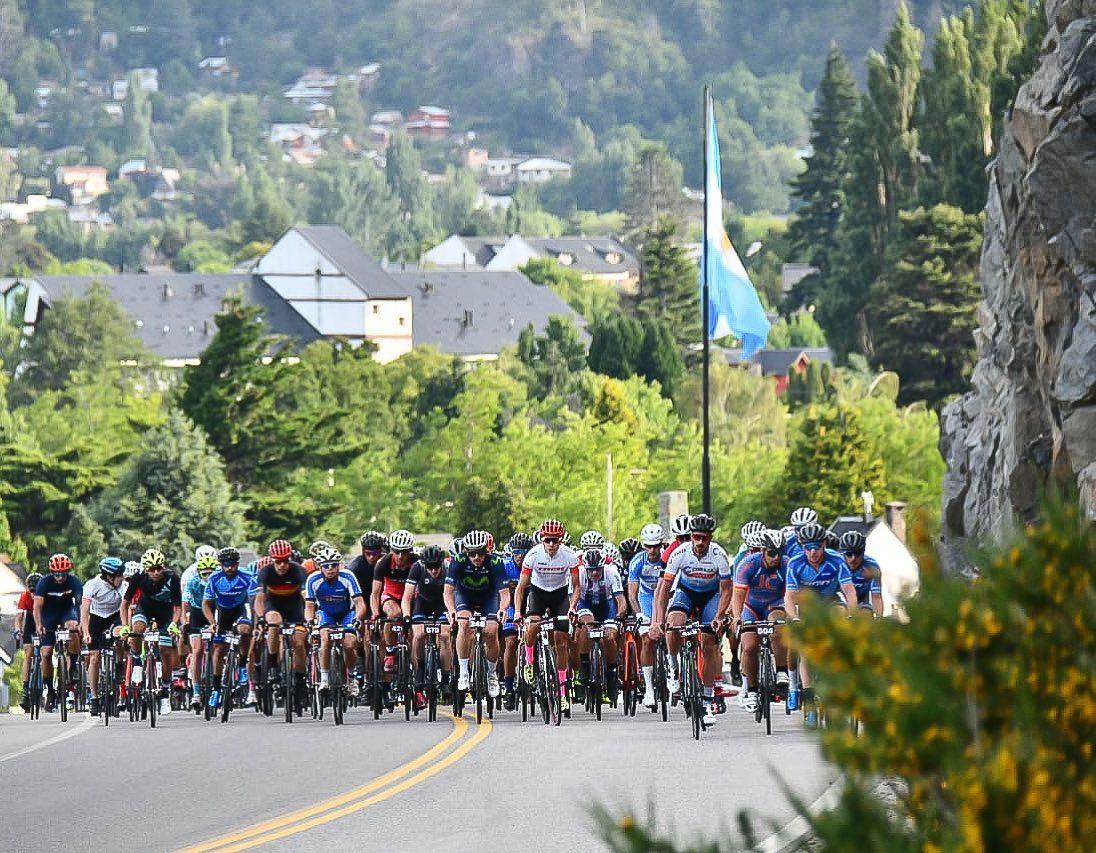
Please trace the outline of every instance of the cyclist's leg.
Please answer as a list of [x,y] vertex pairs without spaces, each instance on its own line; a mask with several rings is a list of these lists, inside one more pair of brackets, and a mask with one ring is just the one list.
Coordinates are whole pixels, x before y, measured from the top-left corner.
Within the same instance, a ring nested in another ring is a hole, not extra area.
[[264,617],[268,627],[266,634],[266,648],[267,652],[272,659],[277,660],[281,650],[281,628],[283,623],[283,619],[281,615],[277,610],[269,609]]
[[456,605],[457,609],[457,631],[456,646],[458,669],[458,689],[467,690],[470,683],[470,657],[473,644],[473,632],[468,626],[468,621],[472,614],[466,605],[458,598]]
[[[745,692],[756,691],[758,686],[758,670],[759,666],[758,651],[759,643],[757,635],[753,630],[742,634],[739,638],[739,645],[743,675],[745,682],[743,686]],[[758,615],[748,603],[743,606],[742,615],[743,626],[758,621]]]

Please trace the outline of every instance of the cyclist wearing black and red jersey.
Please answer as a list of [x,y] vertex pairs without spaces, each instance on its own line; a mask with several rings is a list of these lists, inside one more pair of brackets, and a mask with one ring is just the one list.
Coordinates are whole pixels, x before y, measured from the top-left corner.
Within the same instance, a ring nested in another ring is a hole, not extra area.
[[20,704],[25,713],[30,711],[29,693],[29,676],[32,654],[33,637],[37,634],[33,613],[34,605],[34,594],[38,584],[43,578],[42,573],[32,572],[26,576],[25,588],[18,599],[15,626],[12,633],[16,646],[24,645],[24,655],[21,672],[22,682],[22,698]]
[[279,658],[282,644],[281,627],[285,625],[297,625],[297,630],[291,639],[296,687],[303,692],[306,654],[306,642],[307,630],[304,625],[304,588],[308,575],[303,566],[292,560],[293,548],[290,542],[284,539],[275,539],[268,547],[268,555],[273,562],[258,571],[255,611],[269,626],[266,636],[266,648],[271,660],[270,670],[276,678],[280,678]]
[[[413,549],[414,536],[404,528],[393,532],[389,539],[390,552],[377,561],[374,571],[370,603],[374,617],[383,617],[389,620],[396,620],[402,618],[402,603],[405,585],[412,566],[418,558]],[[383,669],[387,673],[394,673],[396,667],[394,654],[396,642],[395,633],[390,623],[385,623],[382,636],[386,647]]]
[[[141,563],[143,571],[133,576],[126,587],[121,607],[122,625],[129,625],[135,634],[141,634],[155,623],[160,631],[159,643],[162,660],[161,714],[167,715],[171,710],[168,698],[172,673],[176,664],[175,638],[180,632],[179,624],[182,611],[182,595],[179,575],[167,569],[165,554],[151,547],[142,556]],[[134,673],[140,673],[140,658],[141,640],[139,636],[130,638],[130,649]]]
[[78,612],[83,592],[83,584],[73,573],[73,563],[66,554],[54,554],[49,561],[49,575],[40,580],[34,591],[33,614],[37,633],[42,639],[42,675],[48,686],[47,712],[52,712],[56,706],[56,698],[52,680],[53,663],[52,654],[57,627],[71,630],[68,648],[74,670],[80,647]]
[[450,639],[450,625],[445,619],[447,610],[444,598],[446,551],[437,545],[429,545],[423,549],[419,560],[414,563],[407,579],[401,604],[404,618],[411,621],[413,634],[412,649],[412,659],[414,664],[416,701],[422,708],[425,704],[423,663],[426,643],[425,623],[429,621],[441,623],[437,639],[443,676],[442,685],[448,685],[451,671],[452,647]]
[[682,544],[688,542],[690,538],[690,516],[687,514],[680,514],[671,520],[670,531],[674,538],[663,550],[661,554],[661,560],[664,565],[668,564],[670,557]]

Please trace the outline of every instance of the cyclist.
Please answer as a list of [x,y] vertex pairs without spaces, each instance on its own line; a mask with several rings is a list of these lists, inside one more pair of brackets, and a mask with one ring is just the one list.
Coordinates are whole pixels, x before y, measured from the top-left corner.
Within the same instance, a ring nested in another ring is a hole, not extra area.
[[183,585],[183,612],[184,632],[190,648],[189,673],[191,688],[191,708],[200,709],[204,700],[209,698],[201,695],[202,664],[204,659],[205,645],[200,631],[210,625],[203,610],[205,588],[211,575],[219,566],[215,550],[213,554],[205,553],[195,561],[195,572]]
[[[425,674],[423,669],[426,643],[425,621],[442,621],[447,612],[444,596],[446,551],[437,545],[428,545],[422,551],[419,560],[414,563],[407,579],[401,604],[403,617],[413,624],[412,659],[414,664],[416,701],[420,708],[425,706],[424,682],[426,677],[434,677],[434,673]],[[451,656],[450,627],[448,623],[442,622],[437,639],[441,661],[443,686],[448,684],[451,671]]]
[[791,513],[790,520],[793,531],[789,532],[785,528],[785,543],[784,554],[789,560],[803,553],[799,532],[804,525],[818,523],[818,514],[814,509],[808,506],[803,506],[796,509]]
[[93,692],[89,710],[91,716],[100,716],[100,696],[98,692],[98,680],[102,649],[105,641],[104,634],[108,631],[115,633],[121,624],[120,613],[121,598],[120,588],[125,566],[118,557],[106,557],[99,562],[99,576],[91,579],[84,587],[81,603],[81,629],[84,641],[89,650],[88,661],[88,682]]
[[497,665],[500,654],[498,631],[499,623],[504,621],[511,597],[507,584],[506,570],[502,559],[489,551],[490,537],[486,531],[472,529],[463,538],[463,554],[449,563],[445,580],[445,602],[452,622],[457,626],[458,690],[467,691],[470,685],[469,658],[473,643],[473,632],[468,626],[468,619],[477,611],[487,618],[488,622],[483,632],[487,663],[488,695],[493,698],[500,694]]
[[29,694],[29,676],[32,653],[32,639],[37,633],[34,617],[34,597],[37,586],[44,576],[39,572],[31,572],[26,576],[25,587],[18,601],[13,637],[16,646],[24,645],[24,653],[21,673],[22,677],[22,697],[20,705],[25,712],[30,712]]
[[[160,712],[165,715],[171,712],[169,697],[171,675],[176,663],[175,637],[181,632],[177,624],[181,621],[182,601],[179,575],[167,569],[165,555],[157,549],[151,547],[142,554],[141,563],[142,571],[132,576],[127,584],[121,606],[121,621],[129,627],[134,635],[140,635],[155,622],[161,631],[159,643],[162,662]],[[131,636],[129,640],[133,682],[138,683],[140,679],[141,636]]]
[[[733,587],[733,577],[727,554],[712,538],[717,523],[711,516],[701,513],[691,518],[689,524],[691,545],[684,545],[676,549],[668,562],[656,593],[653,624],[650,633],[656,640],[662,633],[664,616],[671,627],[681,627],[692,616],[697,615],[704,624],[700,639],[703,658],[701,681],[706,707],[704,724],[714,726],[717,709],[714,693],[714,683],[722,668],[716,632],[723,615],[729,610]],[[679,689],[677,659],[681,645],[680,633],[672,630],[667,638],[669,664],[668,685],[671,694]],[[678,587],[671,602],[669,592],[675,580]]]
[[[740,626],[758,621],[773,621],[785,619],[784,601],[787,560],[783,555],[784,536],[781,530],[768,529],[749,535],[758,537],[761,550],[746,557],[735,570],[734,590],[731,607],[734,631],[737,632]],[[758,701],[757,688],[759,683],[758,640],[756,633],[748,632],[740,636],[745,682],[740,704],[751,713],[756,711]],[[773,635],[772,642],[776,660],[776,687],[779,696],[783,697],[788,685],[787,651],[783,628],[778,626]]]
[[621,559],[621,554],[616,545],[610,541],[605,541],[601,549],[604,557],[607,564],[616,565],[618,568],[622,566]]
[[580,538],[579,547],[579,552],[584,552],[589,549],[596,549],[600,550],[604,547],[605,540],[603,536],[600,532],[591,529],[583,533]]
[[[189,643],[189,634],[187,630],[187,617],[189,613],[190,604],[186,599],[188,586],[197,573],[197,563],[203,557],[216,557],[216,549],[209,545],[203,544],[195,547],[194,560],[182,573],[180,577],[180,585],[183,595],[183,607],[182,614],[183,618],[182,631],[178,639],[178,652],[180,661],[185,661],[187,656],[187,650]],[[200,598],[196,606],[200,609]]]
[[745,557],[760,551],[760,547],[757,540],[756,535],[767,529],[767,524],[757,520],[751,520],[742,525],[740,532],[742,542],[733,559],[732,568],[736,569]]
[[853,584],[856,589],[858,609],[871,611],[877,618],[882,615],[883,602],[881,592],[881,569],[878,562],[865,554],[866,538],[860,531],[850,530],[841,535],[839,545],[852,575]]
[[[213,651],[214,683],[220,685],[226,646],[220,636],[234,629],[240,634],[240,660],[248,660],[251,646],[252,620],[252,607],[258,591],[256,577],[241,570],[239,550],[232,546],[224,546],[217,553],[219,568],[212,572],[204,590],[202,608],[206,619],[216,634]],[[249,662],[247,674],[249,689],[245,704],[253,705],[257,701],[253,669]],[[209,699],[210,707],[217,708],[221,700],[220,690],[215,688]]]
[[[413,535],[405,529],[398,529],[392,533],[388,541],[389,552],[379,559],[375,565],[370,606],[375,617],[393,620],[401,618],[404,587],[412,565],[418,558],[413,549],[414,541]],[[383,627],[383,639],[385,643],[384,673],[395,672],[395,634],[390,623]]]
[[597,549],[588,549],[584,551],[578,575],[578,582],[572,591],[569,612],[576,623],[575,638],[579,653],[581,683],[589,682],[589,654],[592,644],[585,629],[591,624],[600,623],[604,629],[602,644],[606,669],[605,687],[608,693],[607,701],[613,701],[618,690],[617,675],[617,619],[622,618],[626,610],[623,582],[617,568],[607,560],[603,552]]
[[[561,618],[567,616],[569,610],[568,587],[578,585],[579,559],[575,552],[562,543],[567,531],[558,519],[546,519],[539,528],[540,542],[526,554],[521,571],[521,577],[514,595],[515,614],[528,613],[524,635],[525,651],[524,678],[529,685],[535,681],[534,646],[539,631],[541,617],[547,612],[550,617]],[[564,665],[558,671],[561,710],[569,710],[566,663],[568,659],[569,638],[566,630],[555,630],[554,637],[557,665]],[[526,589],[529,591],[528,606],[524,611]]]
[[[342,638],[347,674],[354,672],[357,659],[358,636],[356,630],[366,616],[366,605],[356,577],[344,566],[341,555],[335,548],[326,548],[318,552],[314,558],[320,569],[309,576],[305,586],[305,618],[320,629],[321,637],[320,690],[325,693],[329,691],[331,654],[329,629],[334,626],[341,626],[348,629]],[[351,696],[360,696],[360,687],[356,679],[348,678],[347,690]]]
[[674,538],[664,549],[661,558],[664,565],[668,563],[670,556],[684,543],[689,541],[690,537],[690,516],[687,514],[680,514],[671,521],[670,527],[670,531]]
[[303,591],[308,574],[301,564],[294,561],[292,544],[284,539],[275,539],[268,547],[268,554],[272,562],[260,570],[256,578],[257,590],[255,605],[256,612],[269,626],[266,636],[266,649],[272,660],[270,669],[275,679],[280,678],[279,658],[282,640],[281,626],[295,624],[297,628],[290,641],[292,646],[295,689],[303,693],[307,650]]
[[622,540],[617,546],[621,559],[620,564],[625,573],[630,566],[632,560],[643,548],[639,539],[634,537],[629,537]]
[[54,554],[48,562],[49,575],[39,582],[35,590],[33,609],[36,630],[42,638],[42,663],[43,679],[48,684],[47,713],[55,710],[57,697],[52,682],[52,653],[55,640],[55,630],[59,627],[71,630],[69,645],[70,662],[75,666],[80,647],[78,608],[83,592],[83,584],[73,573],[73,563],[66,554]]
[[[816,522],[809,522],[800,526],[796,533],[803,552],[789,559],[786,577],[785,612],[797,618],[805,589],[811,591],[823,602],[845,609],[846,603],[856,601],[857,597],[850,570],[841,556],[825,550],[825,528]],[[812,726],[817,724],[817,711],[813,708],[814,694],[811,677],[805,662],[800,662],[800,681],[807,725]]]
[[[516,706],[516,695],[515,682],[518,652],[518,629],[513,605],[507,608],[506,619],[500,632],[503,639],[504,703],[505,710],[512,711]],[[512,535],[507,545],[508,555],[504,562],[507,579],[507,588],[512,600],[521,575],[522,566],[527,553],[535,544],[531,536],[521,531]]]
[[372,591],[375,567],[379,560],[385,555],[384,542],[384,536],[376,531],[367,531],[361,535],[359,540],[363,553],[354,557],[349,563],[347,568],[354,574],[362,590]]
[[665,567],[661,557],[665,544],[665,533],[661,525],[651,522],[641,529],[639,540],[643,549],[632,558],[628,571],[628,592],[634,613],[640,618],[639,634],[640,640],[640,662],[645,684],[643,704],[652,710],[656,705],[653,671],[654,667],[655,641],[649,636],[655,591]]
[[318,571],[319,567],[315,559],[317,555],[326,549],[335,547],[331,543],[326,540],[318,539],[311,543],[308,549],[308,557],[302,561],[302,565],[309,574]]

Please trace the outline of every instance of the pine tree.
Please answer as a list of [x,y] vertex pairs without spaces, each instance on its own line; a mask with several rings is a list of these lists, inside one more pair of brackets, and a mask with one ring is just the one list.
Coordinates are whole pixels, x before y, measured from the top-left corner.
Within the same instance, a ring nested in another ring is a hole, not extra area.
[[639,321],[625,315],[617,315],[608,317],[592,325],[589,330],[591,337],[589,353],[589,367],[593,370],[604,375],[623,379],[636,374],[644,344],[644,326]]
[[637,315],[644,321],[665,324],[670,330],[680,350],[685,353],[689,346],[701,341],[699,294],[699,277],[697,267],[687,256],[684,249],[676,242],[678,227],[673,220],[663,216],[655,229],[646,233],[641,252],[641,272],[636,310]]
[[667,217],[675,221],[679,220],[684,212],[683,171],[681,164],[669,154],[664,143],[647,143],[642,145],[636,156],[636,161],[628,172],[624,191],[623,210],[627,216],[626,225],[628,235],[639,235],[657,229],[662,218]]
[[685,370],[680,352],[670,330],[663,324],[648,322],[643,325],[642,346],[637,362],[637,372],[649,381],[659,383],[663,396],[670,398],[675,394]]

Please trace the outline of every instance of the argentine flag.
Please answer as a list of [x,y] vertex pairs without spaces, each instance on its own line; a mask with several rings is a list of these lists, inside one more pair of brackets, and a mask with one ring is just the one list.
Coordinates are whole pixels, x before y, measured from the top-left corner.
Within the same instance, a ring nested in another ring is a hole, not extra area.
[[707,284],[709,311],[709,340],[733,334],[741,341],[744,359],[748,359],[766,343],[770,325],[756,291],[724,228],[722,217],[721,175],[719,146],[712,99],[709,95],[706,104],[708,129],[706,159],[704,270],[702,275]]

